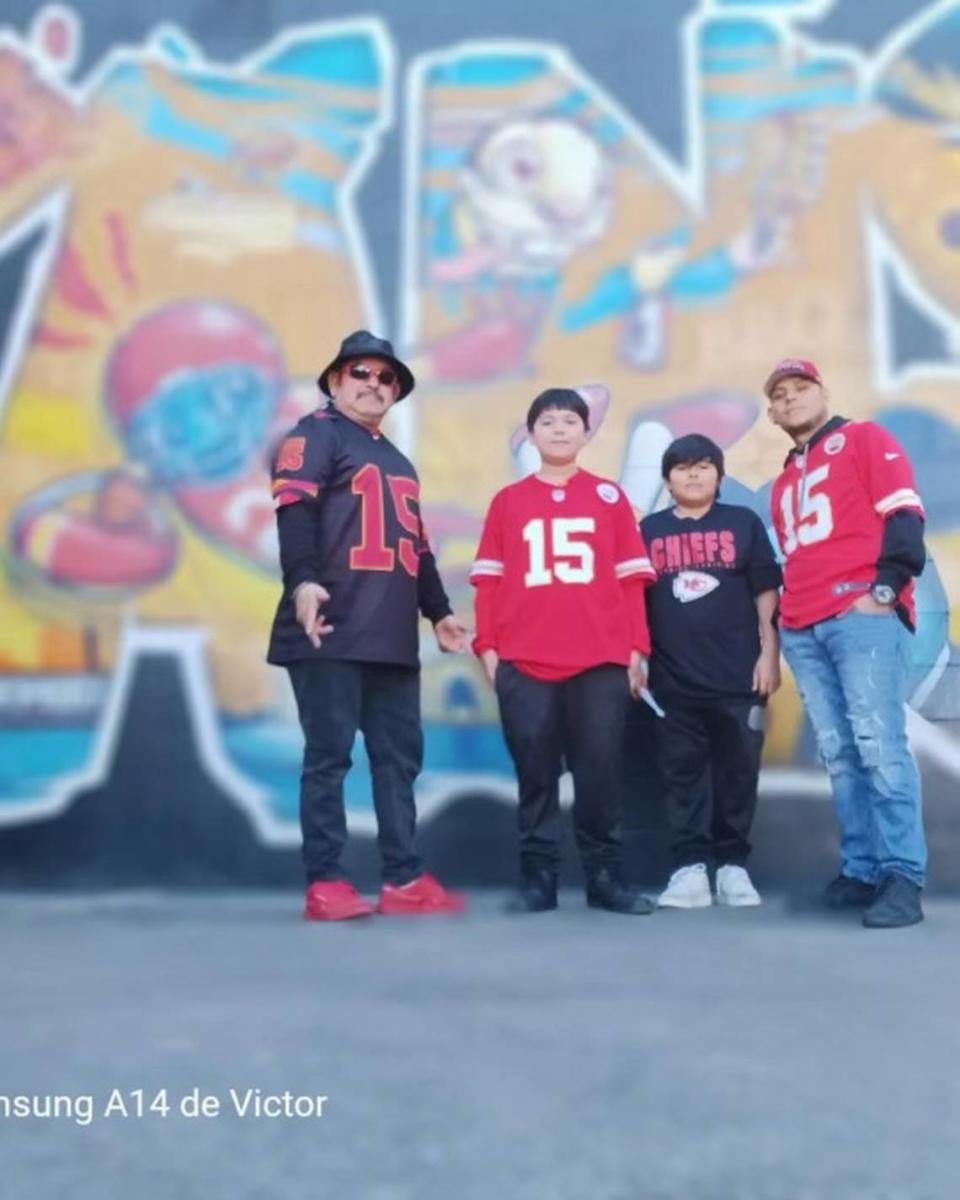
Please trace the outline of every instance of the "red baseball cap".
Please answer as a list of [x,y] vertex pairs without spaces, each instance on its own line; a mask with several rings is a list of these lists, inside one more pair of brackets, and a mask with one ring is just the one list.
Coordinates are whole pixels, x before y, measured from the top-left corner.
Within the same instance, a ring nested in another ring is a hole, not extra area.
[[819,369],[812,361],[793,358],[787,358],[778,362],[764,385],[764,391],[769,399],[773,390],[780,381],[789,377],[802,377],[821,385],[823,381]]

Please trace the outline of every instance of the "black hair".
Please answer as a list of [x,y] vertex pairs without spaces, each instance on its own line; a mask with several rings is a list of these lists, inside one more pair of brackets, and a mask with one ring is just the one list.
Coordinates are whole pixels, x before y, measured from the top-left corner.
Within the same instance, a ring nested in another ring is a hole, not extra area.
[[589,430],[589,408],[585,400],[576,390],[569,388],[548,388],[537,396],[530,406],[527,414],[526,423],[528,431],[532,431],[535,423],[543,412],[551,409],[558,410],[572,411],[580,417],[586,430]]
[[662,456],[662,478],[667,480],[672,469],[679,465],[687,465],[706,460],[710,462],[716,467],[718,474],[718,484],[724,475],[724,458],[722,449],[711,439],[705,435],[694,433],[675,439],[667,448]]

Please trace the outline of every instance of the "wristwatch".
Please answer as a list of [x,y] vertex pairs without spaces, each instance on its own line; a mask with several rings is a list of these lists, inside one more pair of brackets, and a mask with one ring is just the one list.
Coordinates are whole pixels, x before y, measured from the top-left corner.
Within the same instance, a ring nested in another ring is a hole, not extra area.
[[893,587],[886,584],[877,583],[870,586],[870,594],[874,601],[879,604],[884,606],[891,607],[896,603],[897,595]]

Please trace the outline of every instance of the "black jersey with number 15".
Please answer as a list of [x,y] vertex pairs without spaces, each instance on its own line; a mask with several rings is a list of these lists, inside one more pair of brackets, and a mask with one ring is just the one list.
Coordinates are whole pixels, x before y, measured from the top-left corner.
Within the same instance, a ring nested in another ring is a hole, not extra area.
[[[435,622],[450,611],[423,529],[420,513],[418,476],[409,460],[382,434],[376,434],[328,406],[302,419],[280,445],[273,467],[273,493],[277,511],[284,589],[272,628],[268,660],[278,665],[314,656],[414,666],[418,663],[418,610]],[[333,629],[316,651],[297,622],[291,592],[304,581],[319,582],[331,595],[323,611]]]

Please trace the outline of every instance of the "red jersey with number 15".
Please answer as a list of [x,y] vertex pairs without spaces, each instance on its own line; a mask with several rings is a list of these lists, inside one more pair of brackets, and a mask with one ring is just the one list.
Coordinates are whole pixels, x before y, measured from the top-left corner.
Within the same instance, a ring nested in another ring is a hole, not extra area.
[[[781,617],[784,628],[804,628],[841,613],[872,586],[881,553],[885,519],[904,508],[925,515],[910,462],[901,445],[884,428],[872,422],[853,422],[835,418],[820,430],[802,451],[792,451],[771,492],[772,519],[785,559]],[[914,585],[912,579],[897,597],[915,626]]]
[[627,665],[632,650],[650,653],[643,587],[656,579],[629,500],[616,484],[580,469],[563,485],[552,484],[532,475],[499,491],[491,503],[470,580],[477,588],[475,652],[494,648],[500,657],[539,679],[560,680],[604,663]]

